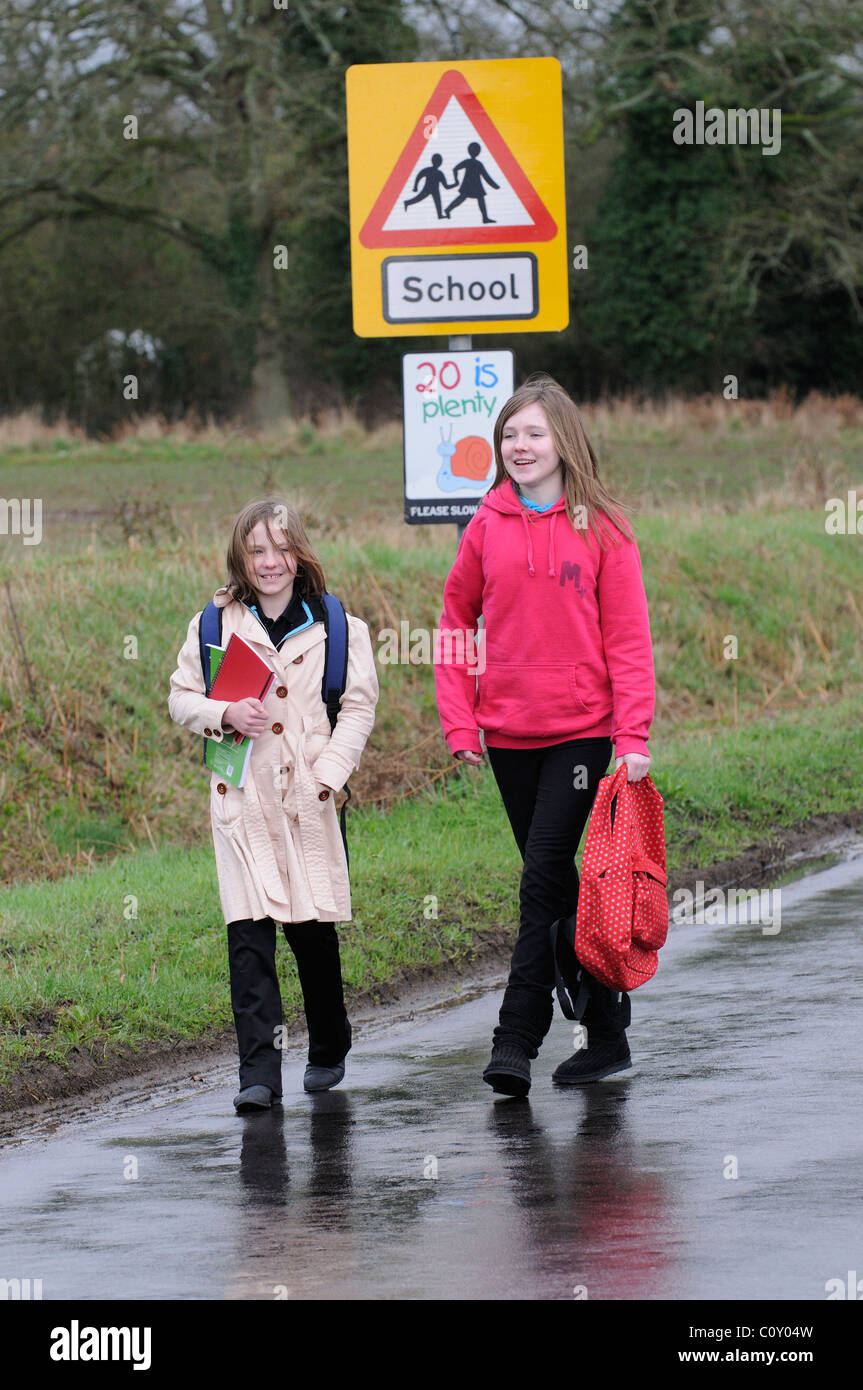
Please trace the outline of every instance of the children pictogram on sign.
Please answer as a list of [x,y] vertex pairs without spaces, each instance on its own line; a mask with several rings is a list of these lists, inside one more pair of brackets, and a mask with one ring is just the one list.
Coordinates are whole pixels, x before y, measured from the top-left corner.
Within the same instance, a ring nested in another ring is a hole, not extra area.
[[422,190],[414,197],[404,200],[404,209],[429,197],[433,199],[438,218],[448,216],[448,211],[444,213],[441,206],[441,188],[453,189],[459,185],[456,178],[452,184],[447,183],[445,174],[440,171],[442,156],[436,153],[432,157],[430,166],[419,171],[414,182],[414,191],[418,188],[420,181],[424,180]]
[[[462,73],[453,68],[442,75],[424,108],[417,112],[417,120],[401,154],[359,233],[361,245],[370,248],[519,243],[554,240],[559,228],[519,162]],[[444,208],[440,191],[457,188],[457,194]]]
[[458,197],[446,208],[444,215],[448,218],[452,211],[468,198],[475,199],[478,203],[484,225],[497,220],[487,216],[483,179],[492,188],[499,189],[500,185],[493,180],[477,157],[482,152],[479,142],[471,142],[468,146],[468,157],[460,162],[453,172],[457,176],[460,170],[465,170]]
[[[403,200],[404,209],[432,197],[439,219],[449,218],[452,211],[468,199],[475,199],[478,203],[484,225],[494,223],[497,219],[490,218],[487,213],[483,180],[493,189],[500,188],[477,157],[481,151],[481,145],[473,140],[468,146],[468,156],[455,166],[453,184],[448,183],[440,167],[444,161],[439,153],[432,154],[430,166],[419,170],[413,184],[416,196]],[[458,178],[459,171],[464,171],[459,194],[445,210],[441,208],[440,191],[459,187]],[[422,180],[422,188],[416,192]]]

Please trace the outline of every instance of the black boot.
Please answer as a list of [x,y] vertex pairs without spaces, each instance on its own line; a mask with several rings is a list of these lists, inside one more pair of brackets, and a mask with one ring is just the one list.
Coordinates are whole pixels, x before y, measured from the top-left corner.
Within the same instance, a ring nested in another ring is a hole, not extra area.
[[527,1054],[519,1044],[511,1040],[501,1040],[494,1043],[490,1061],[483,1074],[483,1080],[492,1087],[495,1092],[512,1096],[521,1097],[527,1094],[531,1085],[530,1068],[530,1060]]
[[609,1075],[631,1069],[632,1060],[625,1032],[614,1038],[601,1038],[589,1043],[557,1068],[551,1077],[556,1084],[579,1085],[598,1081]]

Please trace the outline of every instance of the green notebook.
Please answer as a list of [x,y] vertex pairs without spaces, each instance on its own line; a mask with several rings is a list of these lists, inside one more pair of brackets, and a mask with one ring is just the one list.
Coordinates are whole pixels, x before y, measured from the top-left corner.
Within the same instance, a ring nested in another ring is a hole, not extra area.
[[[245,737],[238,743],[234,741],[233,735],[228,735],[221,741],[207,739],[205,764],[225,781],[239,788],[243,787],[253,743],[251,737]],[[210,650],[210,660],[211,686],[216,675],[220,663],[226,649],[208,643]]]

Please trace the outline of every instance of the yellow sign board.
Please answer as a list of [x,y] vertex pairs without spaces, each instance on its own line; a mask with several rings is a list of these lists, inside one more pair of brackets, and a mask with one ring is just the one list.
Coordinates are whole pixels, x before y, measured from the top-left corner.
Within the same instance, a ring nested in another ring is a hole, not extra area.
[[561,71],[554,57],[479,61],[353,65],[346,73],[354,330],[361,337],[563,330],[569,322]]

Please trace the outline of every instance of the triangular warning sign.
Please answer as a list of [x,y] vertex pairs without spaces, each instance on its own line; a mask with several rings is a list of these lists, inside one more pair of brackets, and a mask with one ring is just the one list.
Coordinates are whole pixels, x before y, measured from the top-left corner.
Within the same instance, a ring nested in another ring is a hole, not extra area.
[[453,68],[442,75],[392,172],[359,233],[360,244],[368,248],[408,247],[546,241],[556,237],[557,225],[463,75]]

